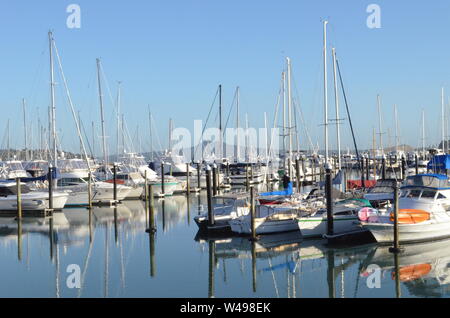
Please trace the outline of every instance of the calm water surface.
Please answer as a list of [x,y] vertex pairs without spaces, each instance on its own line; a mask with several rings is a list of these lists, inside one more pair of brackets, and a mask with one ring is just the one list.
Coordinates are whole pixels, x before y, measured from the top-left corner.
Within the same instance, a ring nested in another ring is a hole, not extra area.
[[[206,208],[206,197],[193,195],[188,199],[184,196],[175,196],[155,202],[157,231],[153,236],[145,232],[149,222],[144,203],[140,201],[126,201],[116,209],[107,207],[93,209],[90,220],[88,209],[67,209],[54,215],[53,220],[46,218],[24,218],[20,232],[17,221],[13,218],[0,218],[0,251],[1,273],[0,297],[245,297],[440,297],[449,297],[450,269],[450,241],[444,241],[407,246],[405,252],[397,258],[398,280],[396,280],[396,262],[393,255],[388,253],[387,248],[370,245],[351,248],[330,249],[325,246],[323,241],[302,241],[299,232],[262,237],[258,242],[252,244],[248,239],[240,237],[208,238],[199,236],[193,217]],[[77,264],[81,271],[81,289],[69,289],[66,282],[70,274],[67,270],[70,264]],[[372,273],[372,267],[379,270]]]

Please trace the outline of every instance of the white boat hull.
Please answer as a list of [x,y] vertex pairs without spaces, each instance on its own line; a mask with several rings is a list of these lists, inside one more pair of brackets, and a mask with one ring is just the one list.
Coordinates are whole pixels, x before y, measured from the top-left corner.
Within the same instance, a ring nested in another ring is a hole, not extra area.
[[[320,217],[303,217],[298,219],[298,226],[304,238],[323,237],[327,232],[328,226],[328,222],[326,218]],[[334,234],[340,234],[353,231],[360,229],[360,223],[357,216],[348,216],[336,217],[335,215],[333,222],[333,230]]]
[[[399,230],[399,242],[409,243],[433,240],[450,237],[450,222],[434,223],[424,222],[419,224],[399,224],[398,228]],[[393,224],[379,223],[362,223],[363,227],[370,231],[379,243],[390,243],[394,241],[394,228]]]

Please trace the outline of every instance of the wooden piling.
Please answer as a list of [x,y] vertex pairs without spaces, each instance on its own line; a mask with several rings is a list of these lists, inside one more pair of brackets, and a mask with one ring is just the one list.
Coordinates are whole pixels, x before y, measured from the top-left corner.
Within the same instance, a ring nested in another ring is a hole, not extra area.
[[332,235],[334,234],[334,225],[333,208],[333,204],[334,204],[332,196],[332,175],[331,167],[329,163],[326,163],[326,183],[325,187],[326,195],[327,219],[327,235],[331,236]]
[[91,171],[89,171],[88,176],[88,207],[91,211],[92,207],[92,175]]
[[415,154],[415,171],[417,176],[419,173],[419,169],[418,158],[417,154]]
[[296,158],[295,162],[296,176],[296,188],[298,193],[300,193],[300,162],[299,158]]
[[21,180],[20,178],[16,178],[17,196],[16,194],[17,200],[17,218],[20,219],[22,218],[22,207],[21,190]]
[[212,184],[213,196],[216,196],[217,194],[217,168],[216,164],[213,164],[212,171],[212,180],[213,180]]
[[113,165],[113,197],[114,203],[117,203],[117,172],[116,165]]
[[164,196],[165,194],[165,183],[164,168],[164,164],[162,161],[161,166],[161,195]]
[[212,203],[211,175],[211,168],[208,166],[207,165],[206,172],[206,178],[207,194],[208,214],[208,224],[209,226],[213,226],[215,224],[214,217],[214,213]]
[[186,168],[187,176],[186,183],[187,181],[186,186],[186,192],[189,197],[190,191],[190,171],[189,167],[190,167],[189,163],[186,163]]
[[53,210],[53,168],[49,166],[48,178],[48,182],[49,200],[49,209],[52,210]]
[[255,193],[255,189],[252,185],[250,188],[250,206],[251,212],[250,210],[251,218],[251,239],[252,241],[256,241],[257,239],[256,230],[256,226],[255,222],[256,214]]

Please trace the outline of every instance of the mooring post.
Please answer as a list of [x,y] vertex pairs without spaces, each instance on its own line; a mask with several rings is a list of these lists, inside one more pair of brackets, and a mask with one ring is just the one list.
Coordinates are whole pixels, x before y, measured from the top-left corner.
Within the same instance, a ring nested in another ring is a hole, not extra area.
[[415,154],[415,171],[417,176],[419,173],[419,167],[418,160],[418,156],[419,155]]
[[404,156],[402,156],[401,160],[401,164],[402,178],[401,178],[403,181],[406,177],[406,160]]
[[165,194],[165,183],[164,166],[164,162],[161,162],[161,195],[164,196]]
[[53,210],[53,171],[54,171],[53,167],[49,166],[48,178],[48,182],[49,200],[49,209],[52,210]]
[[256,232],[256,227],[255,220],[256,216],[255,195],[255,190],[254,186],[251,186],[250,189],[250,206],[251,212],[250,210],[251,218],[251,240],[254,241],[257,239]]
[[306,176],[305,161],[303,157],[301,159],[301,163],[303,175],[303,177],[301,181],[300,186],[303,186],[306,181],[307,181]]
[[295,161],[296,177],[296,184],[297,192],[300,193],[300,161],[298,157],[297,157]]
[[21,191],[21,180],[20,178],[16,178],[17,196],[17,218],[20,219],[22,218],[22,208]]
[[145,181],[144,179],[144,199],[146,206],[148,203],[148,183],[147,174],[147,170],[145,170],[144,177]]
[[92,174],[90,170],[88,173],[88,207],[90,211],[92,208]]
[[399,243],[398,222],[398,212],[399,208],[398,197],[398,188],[397,184],[395,184],[394,189],[394,209],[393,214],[394,228],[393,226],[394,234],[394,238],[393,247],[389,248],[389,252],[393,253],[397,253],[401,252],[401,249]]
[[334,234],[333,204],[332,191],[332,177],[331,166],[328,162],[325,164],[326,174],[326,196],[327,218],[327,235],[331,236],[332,235]]
[[190,193],[190,174],[189,163],[186,163],[186,168],[187,176],[186,183],[187,181],[186,186],[186,190],[188,197]]
[[116,166],[114,163],[113,168],[113,196],[114,204],[118,203],[117,202],[117,173]]
[[370,164],[369,157],[370,156],[366,157],[366,180],[370,180]]
[[257,275],[256,262],[257,258],[256,251],[256,243],[257,242],[253,241],[251,243],[252,262],[252,288],[254,293],[256,293],[257,289]]
[[364,157],[362,157],[361,160],[361,186],[364,191],[365,187],[365,182],[364,173],[365,175],[364,170],[365,172],[364,165]]
[[211,179],[211,169],[208,164],[208,166],[206,168],[206,180],[207,194],[208,214],[208,224],[209,226],[213,226],[215,224],[213,206],[212,207]]
[[386,178],[386,158],[384,155],[382,158],[382,180],[385,180]]
[[200,191],[201,189],[201,164],[199,161],[197,164],[197,186]]
[[246,192],[248,193],[250,189],[249,174],[249,168],[247,163],[246,168]]
[[212,169],[212,176],[213,182],[212,186],[213,190],[213,196],[216,196],[217,194],[217,166],[214,162]]

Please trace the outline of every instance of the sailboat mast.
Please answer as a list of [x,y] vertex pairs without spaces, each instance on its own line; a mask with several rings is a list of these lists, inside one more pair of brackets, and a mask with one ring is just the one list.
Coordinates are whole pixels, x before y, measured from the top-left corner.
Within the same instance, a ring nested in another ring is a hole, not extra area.
[[169,145],[168,150],[170,154],[172,151],[172,134],[173,126],[172,128],[173,123],[171,117],[169,120]]
[[339,96],[337,82],[337,78],[336,57],[336,52],[335,48],[332,48],[333,62],[334,84],[335,101],[336,113],[336,123],[337,137],[338,159],[338,169],[340,172],[341,168],[341,150],[340,129],[340,123],[339,102]]
[[445,131],[444,107],[444,89],[442,86],[441,93],[441,108],[442,114],[441,112],[442,128],[442,150],[444,154],[445,152],[445,134],[444,129]]
[[288,173],[289,171],[289,176],[292,176],[292,149],[293,145],[292,134],[292,130],[293,126],[292,121],[292,102],[291,81],[291,61],[289,57],[286,58],[287,64],[287,77],[288,109],[288,121],[289,143],[289,157],[288,155],[289,162]]
[[119,160],[119,157],[121,153],[120,150],[120,115],[121,97],[121,81],[118,81],[118,85],[117,102],[117,134],[116,138],[117,146],[117,160]]
[[426,157],[425,156],[425,112],[426,111],[422,110],[422,156]]
[[377,104],[379,120],[379,131],[380,147],[382,156],[384,156],[384,151],[382,137],[382,132],[381,115],[381,108],[380,95],[377,95]]
[[236,89],[236,101],[237,105],[236,118],[236,157],[236,162],[239,162],[240,158],[240,127],[239,129],[240,123],[240,116],[239,118],[240,110],[240,90],[239,85]]
[[328,163],[328,100],[327,77],[327,26],[328,22],[326,19],[323,24],[323,52],[324,74],[324,127],[325,149],[325,163]]
[[399,149],[399,135],[398,122],[398,118],[397,105],[394,105],[394,109],[395,127],[395,145],[396,153],[398,153]]
[[152,115],[150,110],[150,106],[148,106],[149,112],[149,123],[150,141],[150,160],[152,163],[154,159],[153,154],[153,142],[152,125]]
[[282,75],[282,84],[283,104],[283,117],[282,130],[283,138],[282,136],[283,142],[283,153],[284,163],[284,167],[286,167],[286,141],[286,135],[287,137],[286,130],[286,74],[283,70]]
[[100,65],[100,59],[98,58],[96,59],[97,65],[97,70],[98,88],[100,107],[101,118],[102,134],[102,144],[104,160],[104,164],[105,166],[108,164],[106,146],[105,124],[104,116],[103,103],[103,97],[101,84]]
[[8,148],[7,153],[7,160],[10,160],[10,149],[11,151],[10,144],[10,121],[8,118],[7,125],[7,150]]
[[267,118],[267,114],[265,111],[264,113],[264,119],[265,143],[265,160],[268,161],[269,142],[268,135],[269,137],[268,130]]
[[223,156],[223,152],[222,129],[222,85],[219,85],[219,133],[220,131],[219,140],[219,153],[218,155],[221,160]]
[[23,114],[24,133],[24,144],[25,160],[28,161],[28,146],[27,133],[26,116],[26,105],[25,98],[22,98]]
[[51,117],[51,133],[52,137],[51,137],[53,152],[53,166],[57,168],[57,152],[56,129],[56,117],[55,96],[55,92],[54,88],[55,84],[54,79],[54,75],[53,52],[53,36],[50,30],[48,34],[49,40],[50,63],[50,89],[51,103],[50,107],[51,113],[50,111]]

